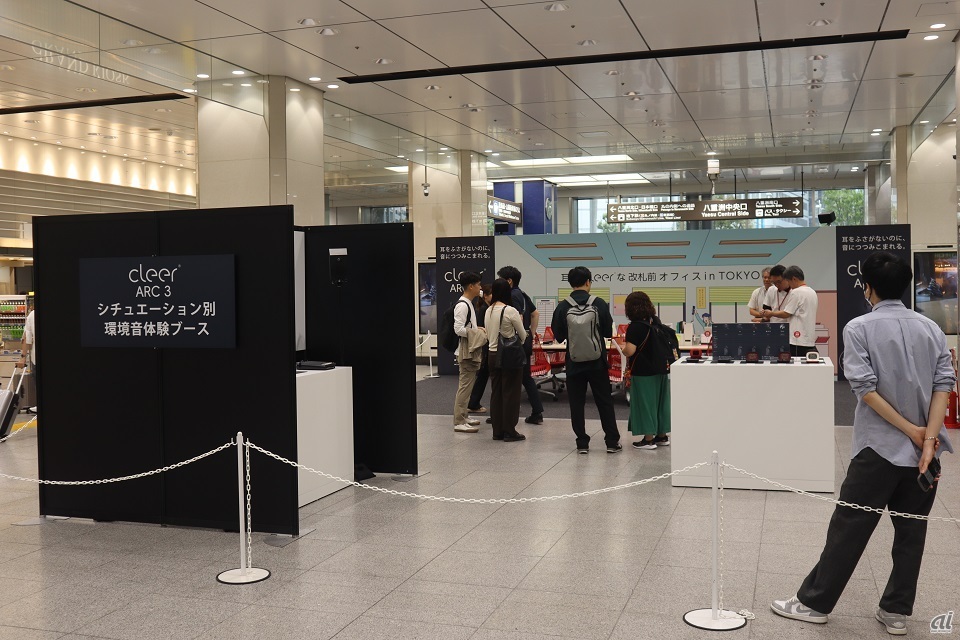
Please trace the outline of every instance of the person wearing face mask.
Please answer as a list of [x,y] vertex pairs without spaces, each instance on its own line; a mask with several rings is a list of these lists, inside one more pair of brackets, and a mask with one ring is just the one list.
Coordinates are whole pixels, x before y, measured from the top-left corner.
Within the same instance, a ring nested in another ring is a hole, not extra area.
[[[905,307],[900,298],[912,283],[911,271],[901,258],[881,251],[862,262],[864,293],[873,310],[850,321],[844,329],[844,372],[857,399],[850,464],[840,491],[840,501],[877,509],[873,512],[838,505],[833,513],[820,559],[793,597],[771,603],[773,612],[783,617],[820,624],[827,622],[882,516],[880,509],[927,517],[936,499],[936,481],[926,492],[918,483],[918,471],[924,474],[932,460],[944,450],[954,452],[943,425],[949,395],[957,381],[944,334],[933,321]],[[890,517],[895,530],[891,555],[894,565],[874,616],[892,636],[906,634],[906,617],[912,615],[928,522],[904,517]]]

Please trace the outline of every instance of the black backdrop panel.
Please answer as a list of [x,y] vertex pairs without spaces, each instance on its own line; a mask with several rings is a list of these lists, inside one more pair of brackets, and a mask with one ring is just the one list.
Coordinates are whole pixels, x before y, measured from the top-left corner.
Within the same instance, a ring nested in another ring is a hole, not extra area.
[[[40,476],[49,479],[98,478],[141,472],[180,461],[219,446],[241,431],[254,442],[287,457],[296,457],[296,408],[294,359],[292,206],[37,218],[34,231],[37,272],[38,392],[45,425],[40,431]],[[78,322],[79,296],[77,266],[80,258],[156,255],[235,254],[237,280],[237,340],[236,349],[81,348]],[[191,465],[153,478],[87,488],[41,487],[41,514],[237,529],[236,451],[232,449]],[[251,453],[255,531],[298,534],[296,470]]]
[[[415,348],[417,308],[412,223],[376,225],[343,225],[306,228],[306,289],[307,359],[326,360],[353,367],[354,446],[356,463],[376,472],[417,474]],[[330,249],[347,249],[347,256],[331,259]],[[345,280],[340,288],[331,283],[338,276]]]
[[[38,462],[40,478],[55,480],[92,479],[134,474],[163,466],[159,385],[159,353],[151,349],[92,350],[80,348],[79,258],[151,255],[157,252],[156,222],[153,214],[131,214],[123,216],[85,216],[37,217],[34,222],[35,269],[39,410],[44,414],[43,427],[38,430]],[[94,487],[40,486],[40,510],[41,514],[157,523],[161,521],[161,477],[154,477]]]
[[[284,207],[225,209],[161,217],[159,221],[159,246],[162,255],[236,254],[236,349],[163,349],[162,364],[165,460],[174,462],[217,447],[241,431],[256,444],[290,459],[296,459],[296,419],[293,254],[293,207]],[[232,450],[173,473],[166,478],[165,517],[168,523],[231,529],[237,529],[236,476],[236,454]],[[251,453],[253,524],[254,530],[298,534],[297,471],[255,452]]]

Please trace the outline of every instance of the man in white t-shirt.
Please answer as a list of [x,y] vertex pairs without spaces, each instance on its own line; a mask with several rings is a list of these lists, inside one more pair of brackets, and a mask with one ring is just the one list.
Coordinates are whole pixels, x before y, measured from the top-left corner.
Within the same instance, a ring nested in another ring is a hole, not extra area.
[[764,313],[765,310],[777,311],[781,310],[789,296],[790,290],[790,286],[788,282],[784,280],[783,275],[786,270],[784,266],[778,264],[771,269],[769,278],[772,286],[767,290],[766,295],[761,313],[760,321],[775,323],[788,323],[789,319],[769,315]]
[[791,266],[784,271],[783,280],[790,285],[790,291],[780,310],[767,310],[764,315],[788,319],[790,325],[789,329],[791,352],[793,356],[804,356],[807,352],[816,350],[816,321],[818,305],[818,297],[815,291],[805,283],[803,270],[797,266]]
[[767,289],[771,286],[770,277],[771,268],[767,267],[762,272],[762,285],[752,292],[748,307],[752,322],[758,322],[762,321],[762,316],[763,306],[766,297]]

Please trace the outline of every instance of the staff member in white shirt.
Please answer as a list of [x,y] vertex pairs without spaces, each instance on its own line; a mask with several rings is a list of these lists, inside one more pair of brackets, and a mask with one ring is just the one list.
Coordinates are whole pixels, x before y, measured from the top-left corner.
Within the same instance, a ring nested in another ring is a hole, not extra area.
[[789,329],[791,352],[793,356],[802,356],[811,350],[815,350],[816,338],[815,331],[818,306],[818,298],[816,292],[805,283],[803,270],[797,266],[791,266],[784,271],[783,281],[789,285],[790,290],[780,310],[765,310],[764,317],[788,319],[790,325]]
[[771,268],[767,267],[762,272],[762,285],[753,291],[748,305],[748,309],[753,322],[760,322],[762,319],[763,304],[765,304],[767,290],[771,286],[770,277]]

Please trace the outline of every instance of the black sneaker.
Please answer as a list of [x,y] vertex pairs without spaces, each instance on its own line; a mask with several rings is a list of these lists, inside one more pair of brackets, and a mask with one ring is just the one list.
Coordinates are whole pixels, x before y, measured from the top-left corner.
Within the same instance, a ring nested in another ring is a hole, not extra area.
[[607,446],[606,451],[609,453],[617,453],[621,452],[623,448],[621,444],[617,442],[617,444]]
[[504,436],[502,435],[493,435],[491,439],[500,441],[504,440]]
[[485,422],[488,424],[492,424],[492,417],[488,417]]
[[670,446],[670,439],[668,435],[664,435],[662,436],[658,436],[654,438],[654,444],[661,446]]
[[544,421],[542,413],[537,413],[531,415],[525,419],[525,423],[538,425],[543,424]]
[[647,440],[643,440],[635,441],[632,444],[633,447],[637,449],[654,450],[657,448],[657,444],[652,440]]

